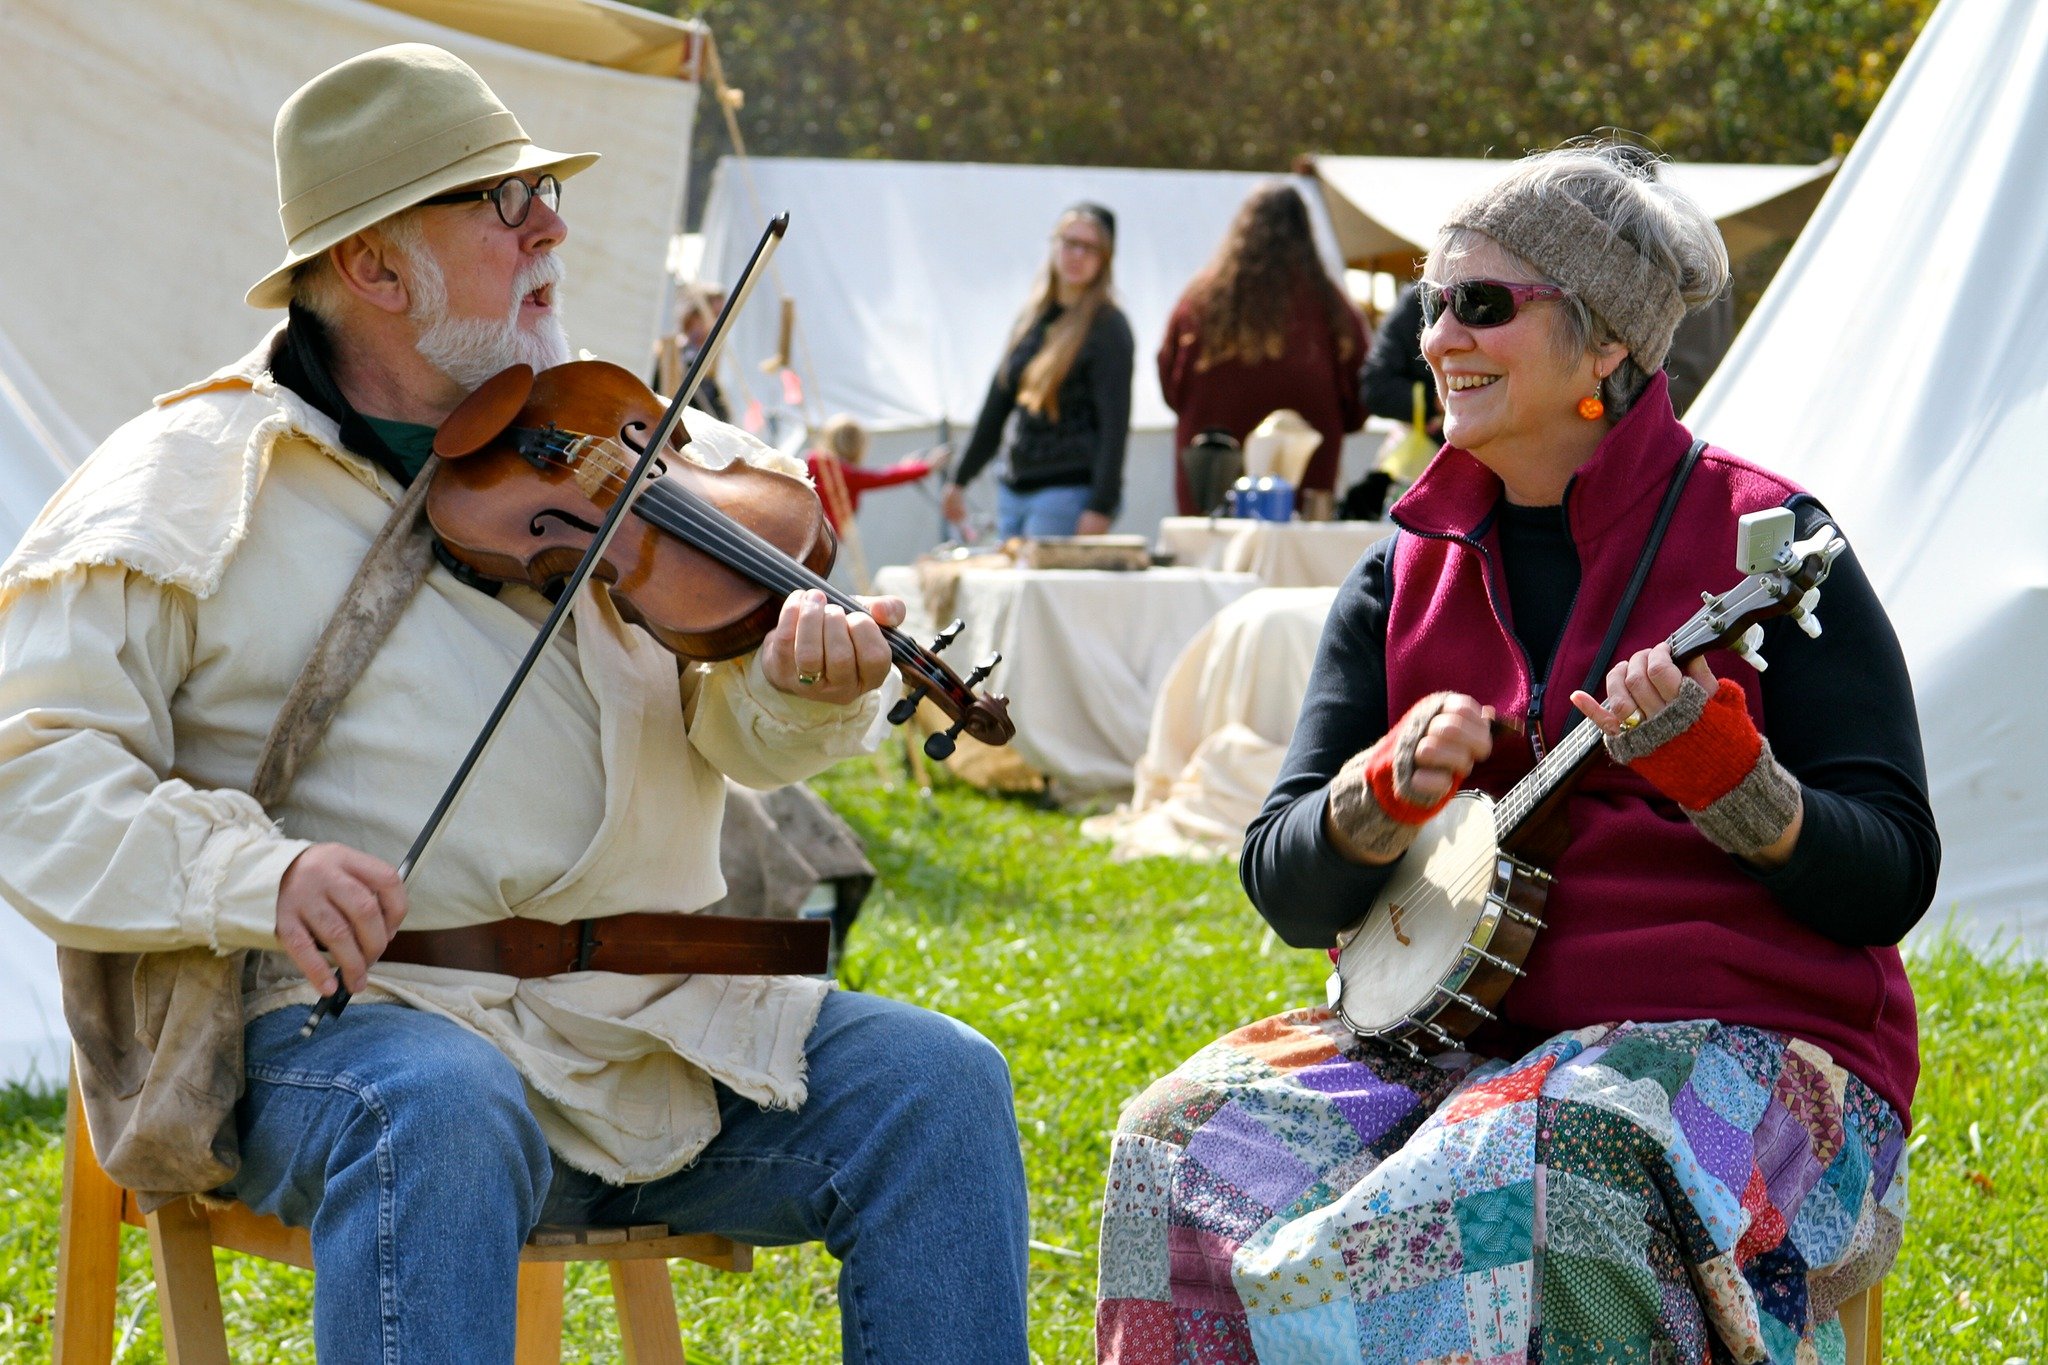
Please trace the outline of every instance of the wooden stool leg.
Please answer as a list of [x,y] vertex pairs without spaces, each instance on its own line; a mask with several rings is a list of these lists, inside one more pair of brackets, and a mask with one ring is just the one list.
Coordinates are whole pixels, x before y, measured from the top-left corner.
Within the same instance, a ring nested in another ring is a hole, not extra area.
[[515,1365],[559,1365],[564,1314],[564,1266],[562,1262],[522,1262],[519,1268],[515,1348]]
[[121,1219],[122,1193],[98,1165],[84,1121],[82,1103],[75,1076],[71,1082],[65,1122],[58,1273],[53,1357],[57,1365],[109,1365],[112,1357]]
[[685,1360],[667,1263],[659,1259],[607,1261],[620,1326],[622,1354],[627,1365],[684,1365]]
[[1879,1365],[1882,1353],[1882,1284],[1870,1286],[1841,1306],[1840,1316],[1845,1338],[1845,1359],[1848,1365]]
[[230,1365],[214,1263],[210,1230],[205,1213],[187,1199],[178,1199],[146,1216],[168,1365]]

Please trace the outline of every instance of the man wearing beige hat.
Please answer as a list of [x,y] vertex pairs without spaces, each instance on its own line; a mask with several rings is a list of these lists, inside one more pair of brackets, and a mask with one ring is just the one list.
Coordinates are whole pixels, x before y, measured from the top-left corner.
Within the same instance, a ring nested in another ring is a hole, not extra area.
[[[322,1359],[510,1360],[517,1250],[536,1222],[661,1222],[767,1245],[822,1239],[839,1259],[845,1354],[854,1360],[1024,1359],[1024,1183],[1006,1067],[993,1046],[949,1018],[797,977],[663,974],[616,922],[621,971],[515,967],[578,935],[554,928],[634,912],[693,912],[718,900],[723,776],[760,788],[795,781],[863,748],[889,658],[875,621],[901,619],[893,598],[853,616],[799,593],[757,653],[719,665],[684,667],[591,590],[511,711],[479,780],[407,883],[393,871],[549,605],[532,590],[464,579],[434,561],[415,514],[433,430],[481,380],[516,361],[545,367],[569,356],[559,313],[562,184],[598,159],[540,149],[470,67],[437,48],[403,44],[346,61],[302,87],[280,111],[275,138],[286,257],[248,296],[289,319],[245,359],[163,399],[108,440],[52,501],[0,573],[0,895],[56,940],[94,1145],[114,1177],[143,1191],[218,1190],[311,1230],[316,1266],[314,1337]],[[732,428],[691,414],[687,457],[803,471]],[[436,966],[411,934],[465,928],[502,971]],[[299,1025],[339,977],[355,1002],[306,1038]]]

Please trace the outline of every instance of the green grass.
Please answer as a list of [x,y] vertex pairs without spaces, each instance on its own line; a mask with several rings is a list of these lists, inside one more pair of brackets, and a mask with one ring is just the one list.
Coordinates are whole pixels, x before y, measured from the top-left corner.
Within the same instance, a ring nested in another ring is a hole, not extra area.
[[[856,929],[842,975],[847,984],[951,1012],[986,1033],[1011,1059],[1032,1196],[1032,1338],[1043,1361],[1090,1360],[1096,1216],[1109,1135],[1121,1101],[1228,1027],[1322,997],[1322,959],[1275,945],[1238,889],[1232,868],[1155,861],[1119,866],[1078,835],[1075,818],[943,784],[927,799],[905,785],[883,786],[865,762],[831,773],[819,786],[864,837],[883,878]],[[1947,946],[1912,964],[1922,1011],[1924,1062],[1911,1164],[1912,1212],[1904,1255],[1886,1287],[1886,1360],[1900,1362],[2048,1360],[2048,965],[1988,965]],[[816,1247],[760,1252],[752,1276],[728,1276],[687,1264],[675,1268],[693,1358],[773,1362],[837,1359],[835,1264]],[[0,1093],[0,1361],[47,1359],[55,1261],[61,1103],[19,1092]],[[223,1292],[238,1361],[310,1361],[307,1275],[223,1254]],[[616,1361],[616,1335],[601,1267],[571,1266],[565,1358]],[[125,1239],[119,1317],[129,1362],[162,1360],[144,1242],[132,1232]]]

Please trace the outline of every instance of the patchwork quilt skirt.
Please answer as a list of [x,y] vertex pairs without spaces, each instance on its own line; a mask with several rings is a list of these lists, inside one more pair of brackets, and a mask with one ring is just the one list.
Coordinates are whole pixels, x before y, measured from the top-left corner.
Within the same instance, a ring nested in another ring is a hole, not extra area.
[[1841,1362],[1845,1348],[1836,1308],[1886,1272],[1897,1252],[1907,1198],[1902,1122],[1885,1102],[1811,1043],[1710,1021],[1596,1026],[1561,1034],[1512,1063],[1455,1053],[1418,1061],[1355,1037],[1323,1009],[1287,1012],[1226,1035],[1151,1087],[1126,1110],[1113,1144],[1101,1229],[1098,1358],[1141,1365],[1236,1361],[1291,1362]]

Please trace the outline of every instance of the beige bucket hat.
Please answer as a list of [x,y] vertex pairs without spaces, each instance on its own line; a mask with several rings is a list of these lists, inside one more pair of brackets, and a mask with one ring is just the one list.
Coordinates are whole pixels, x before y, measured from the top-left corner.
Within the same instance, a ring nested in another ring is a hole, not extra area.
[[354,234],[429,197],[473,182],[544,169],[563,180],[597,162],[598,153],[561,154],[533,145],[518,121],[474,70],[448,51],[426,44],[400,44],[372,50],[329,69],[296,91],[279,111],[274,133],[281,220],[288,247],[284,262],[247,292],[247,303],[260,308],[283,308],[289,303],[291,274],[299,265]]

